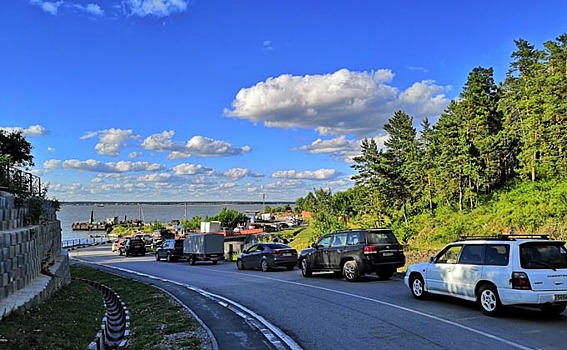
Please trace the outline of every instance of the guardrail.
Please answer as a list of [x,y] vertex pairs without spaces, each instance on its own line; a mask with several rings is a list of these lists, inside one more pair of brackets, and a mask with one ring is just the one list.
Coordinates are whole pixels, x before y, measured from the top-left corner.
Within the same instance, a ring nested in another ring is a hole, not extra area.
[[76,239],[66,240],[62,240],[62,247],[65,248],[69,248],[78,246],[91,245],[95,245],[103,243],[108,243],[112,240],[111,239],[107,237],[97,237],[93,238]]
[[94,350],[125,349],[130,332],[130,317],[129,312],[125,304],[121,299],[119,295],[110,288],[97,282],[85,279],[77,278],[72,278],[88,284],[98,290],[103,294],[104,304],[106,311],[101,324],[101,329],[97,334],[94,340],[89,344],[88,349]]
[[0,190],[13,193],[21,193],[27,196],[42,196],[41,178],[30,173],[10,166],[9,162],[0,161]]

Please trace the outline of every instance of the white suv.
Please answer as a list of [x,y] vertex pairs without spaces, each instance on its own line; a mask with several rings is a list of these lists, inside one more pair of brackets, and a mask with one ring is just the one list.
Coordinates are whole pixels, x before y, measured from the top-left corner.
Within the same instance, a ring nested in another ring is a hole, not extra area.
[[564,241],[550,240],[547,235],[501,235],[496,237],[465,237],[460,240],[449,244],[427,263],[414,264],[408,267],[404,280],[415,299],[425,299],[429,293],[447,295],[477,302],[484,314],[490,316],[499,315],[505,305],[520,305],[540,308],[544,313],[557,314],[564,312],[567,305],[567,251]]

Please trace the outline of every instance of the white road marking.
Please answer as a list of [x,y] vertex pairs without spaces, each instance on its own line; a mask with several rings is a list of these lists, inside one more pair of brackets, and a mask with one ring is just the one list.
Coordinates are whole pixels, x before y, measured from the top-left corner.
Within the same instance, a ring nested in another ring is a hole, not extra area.
[[[329,288],[311,285],[293,281],[285,280],[265,276],[249,275],[245,275],[248,277],[260,278],[280,282],[321,290],[367,301],[387,306],[425,317],[431,319],[460,328],[465,330],[485,337],[511,346],[523,350],[534,350],[534,349],[508,340],[480,330],[452,321],[444,319],[434,315],[429,314],[399,305],[346,292],[335,290]],[[221,271],[209,268],[202,268],[219,273],[228,273],[242,276],[242,272]]]
[[[281,344],[281,342],[285,343],[291,350],[303,350],[301,346],[276,326],[272,324],[261,316],[242,305],[234,301],[219,295],[205,291],[205,290],[182,283],[151,275],[127,269],[90,261],[83,260],[75,257],[75,259],[91,264],[98,265],[128,273],[173,284],[187,288],[204,296],[226,307],[228,303],[230,309],[242,318],[250,320],[250,318],[262,324],[262,325],[268,329],[263,329],[256,326],[276,349],[286,349]],[[217,342],[215,338],[213,342]]]

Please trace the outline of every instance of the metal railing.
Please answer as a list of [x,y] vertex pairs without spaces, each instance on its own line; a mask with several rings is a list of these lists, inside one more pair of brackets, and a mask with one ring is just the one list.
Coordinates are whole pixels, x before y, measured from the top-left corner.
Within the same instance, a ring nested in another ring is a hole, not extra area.
[[0,161],[0,190],[16,194],[20,194],[26,197],[33,197],[42,195],[41,181],[40,177],[11,166],[9,162],[4,161]]
[[66,240],[62,240],[62,247],[64,248],[68,248],[78,246],[90,245],[94,245],[111,241],[111,239],[107,237],[94,237],[94,238],[72,239]]

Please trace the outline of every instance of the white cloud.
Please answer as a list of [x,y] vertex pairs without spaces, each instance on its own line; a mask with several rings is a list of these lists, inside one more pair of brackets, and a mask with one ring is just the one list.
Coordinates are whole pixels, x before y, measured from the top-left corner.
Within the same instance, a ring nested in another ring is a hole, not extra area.
[[44,161],[43,165],[43,169],[46,171],[51,171],[56,169],[61,163],[61,160],[51,159],[49,160]]
[[55,148],[51,147],[47,147],[46,151],[49,152],[54,152],[57,150]]
[[35,137],[44,136],[50,133],[49,132],[49,131],[42,126],[40,125],[33,125],[26,128],[18,127],[0,127],[1,130],[4,130],[8,132],[22,132],[23,137],[24,136]]
[[179,13],[184,12],[187,8],[188,2],[184,0],[124,0],[122,3],[127,12],[132,15],[143,17],[149,16],[160,17],[164,17],[169,16],[174,13]]
[[184,163],[176,166],[173,169],[176,175],[190,175],[205,174],[209,175],[213,173],[213,169],[207,168],[199,164],[192,164]]
[[143,153],[141,152],[131,152],[128,154],[128,158],[130,159],[134,159],[139,157],[143,155]]
[[64,1],[51,2],[47,1],[35,0],[30,0],[30,4],[36,5],[42,8],[42,10],[54,16],[57,15],[59,7],[64,4]]
[[134,162],[124,161],[103,163],[93,159],[82,161],[76,159],[64,160],[61,167],[65,170],[77,170],[94,172],[109,173],[139,172],[142,171],[156,171],[164,169],[164,166],[156,163],[140,162]]
[[314,171],[307,171],[299,172],[295,170],[277,171],[272,174],[273,178],[300,179],[307,180],[326,180],[334,177],[337,175],[337,171],[334,169],[321,169]]
[[192,156],[207,157],[212,157],[233,156],[249,152],[252,149],[248,146],[244,146],[240,148],[235,148],[229,143],[225,141],[216,140],[202,136],[193,136],[185,145],[172,139],[176,132],[172,130],[156,134],[151,135],[142,142],[142,147],[147,150],[152,150],[160,152],[165,151],[170,152],[167,159],[174,160],[188,158]]
[[345,68],[330,74],[297,76],[286,74],[260,82],[250,88],[241,88],[232,103],[232,109],[224,109],[225,116],[246,119],[253,123],[263,123],[266,127],[285,128],[299,128],[314,129],[321,135],[337,135],[350,134],[362,137],[376,135],[396,110],[402,110],[414,117],[417,122],[422,118],[441,114],[449,102],[444,93],[449,87],[440,86],[429,80],[416,83],[406,90],[400,92],[397,88],[389,84],[395,76],[391,70],[383,69],[373,72],[352,72]]
[[250,169],[238,168],[232,168],[222,173],[222,175],[231,179],[235,181],[242,178],[246,176],[250,173]]
[[72,4],[74,5],[72,6],[81,11],[91,14],[95,16],[102,16],[104,15],[104,11],[99,5],[92,3],[90,3],[85,6],[84,6],[80,4]]
[[134,134],[131,129],[126,130],[110,128],[111,129],[85,133],[80,139],[82,140],[92,138],[98,135],[99,137],[99,142],[94,146],[97,153],[101,155],[118,156],[122,150],[126,145],[127,141],[139,139],[139,136]]
[[273,49],[272,42],[269,40],[265,40],[262,44],[262,51],[272,51]]

